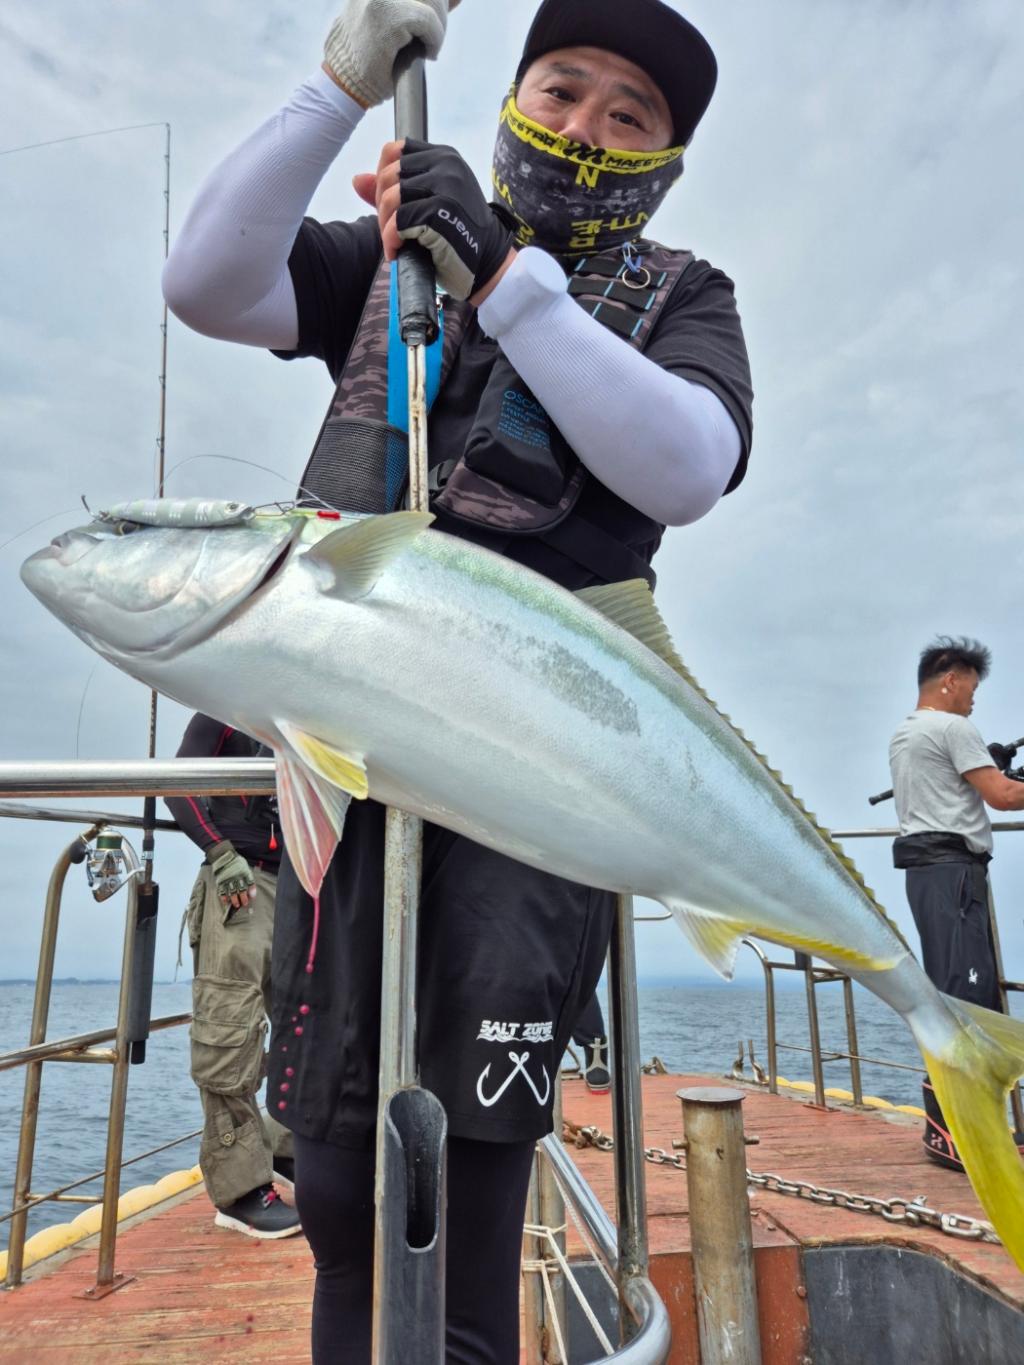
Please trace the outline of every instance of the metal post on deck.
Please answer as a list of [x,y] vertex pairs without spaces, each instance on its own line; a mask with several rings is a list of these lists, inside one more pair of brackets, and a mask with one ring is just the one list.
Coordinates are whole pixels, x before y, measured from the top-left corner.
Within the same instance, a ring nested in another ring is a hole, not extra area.
[[857,1030],[852,978],[844,975],[842,981],[847,1033],[847,1050],[849,1055],[851,1078],[851,1092],[853,1096],[853,1103],[858,1106],[863,1105],[863,1091],[860,1064],[860,1053]]
[[826,1107],[825,1088],[818,1013],[817,1009],[816,988],[812,958],[808,954],[794,953],[794,962],[804,972],[815,1093],[815,1103],[820,1107]]
[[683,1107],[689,1215],[702,1365],[761,1365],[751,1219],[747,1187],[745,1144],[741,1109],[743,1093],[722,1087],[700,1087],[678,1091]]
[[[415,1052],[417,935],[422,853],[422,822],[400,811],[388,810],[386,826],[384,934],[381,1047],[376,1159],[373,1330],[374,1365],[436,1365],[444,1359],[445,1293],[446,1116],[438,1099],[418,1085]],[[427,470],[426,350],[438,333],[434,274],[429,252],[407,244],[398,260],[399,324],[408,359],[409,415],[409,509],[428,511]],[[426,139],[426,90],[423,46],[415,42],[400,55],[395,67],[395,138]]]
[[[53,867],[46,897],[29,1043],[30,1047],[42,1044],[46,1038],[50,1000],[63,889],[67,874],[73,864],[83,862],[88,852],[88,843],[99,832],[95,826],[66,847]],[[33,1172],[43,1061],[38,1060],[27,1063],[19,1143],[12,1206],[16,1210],[29,1199]],[[22,1281],[28,1210],[13,1214],[11,1221],[7,1269],[4,1283],[6,1288],[16,1288]]]
[[[540,1270],[524,1274],[523,1287],[523,1350],[525,1365],[567,1365],[557,1343],[567,1341],[566,1284],[561,1268],[546,1236],[532,1232],[529,1237],[537,1242],[534,1263],[544,1262],[550,1294],[550,1302]],[[527,1220],[529,1225],[550,1230],[554,1242],[562,1256],[566,1256],[567,1242],[565,1229],[566,1205],[551,1162],[539,1144],[535,1156],[528,1197]],[[555,1079],[553,1115],[553,1132],[561,1140],[563,1114],[561,1076]]]
[[618,1279],[620,1295],[620,1330],[623,1343],[628,1342],[636,1333],[636,1320],[626,1300],[625,1287],[628,1281],[648,1275],[648,1256],[637,983],[632,897],[620,895],[609,955],[610,995],[610,1047],[612,1064],[613,1133],[618,1222]]
[[[138,877],[133,875],[129,879],[113,1068],[107,1132],[103,1194],[103,1213],[101,1222],[96,1283],[78,1296],[87,1299],[99,1299],[130,1282],[134,1277],[116,1274],[115,1258],[128,1079],[131,1056],[130,1028],[137,921],[139,913],[139,894]],[[140,865],[126,839],[124,843],[130,869],[136,872]]]

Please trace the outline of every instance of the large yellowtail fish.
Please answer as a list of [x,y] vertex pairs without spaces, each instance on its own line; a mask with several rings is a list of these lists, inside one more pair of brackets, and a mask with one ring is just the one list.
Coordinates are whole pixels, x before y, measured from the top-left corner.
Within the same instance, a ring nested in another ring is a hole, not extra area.
[[299,877],[315,896],[342,830],[348,801],[371,796],[568,879],[663,902],[694,945],[723,976],[730,977],[741,935],[750,934],[821,957],[850,974],[904,1017],[917,1042],[976,1193],[1009,1251],[1024,1268],[1024,1173],[1005,1118],[1007,1090],[1024,1069],[1024,1024],[944,997],[932,985],[849,861],[736,729],[709,702],[676,654],[646,585],[637,582],[573,594],[504,558],[427,528],[431,517],[413,512],[339,520],[297,510],[265,516],[233,504],[173,503],[123,505],[87,527],[61,535],[22,566],[23,581],[50,609],[97,652],[148,686],[255,735],[275,750],[283,831]]

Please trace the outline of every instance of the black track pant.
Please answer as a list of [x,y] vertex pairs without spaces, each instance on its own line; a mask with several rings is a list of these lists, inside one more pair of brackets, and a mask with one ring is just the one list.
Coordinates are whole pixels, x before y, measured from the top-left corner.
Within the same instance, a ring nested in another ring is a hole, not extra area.
[[572,1038],[579,1046],[584,1047],[593,1043],[596,1038],[606,1038],[605,1024],[596,991],[589,999],[577,1017],[572,1030]]
[[[519,1365],[519,1281],[522,1234],[534,1143],[496,1144],[449,1137],[446,1300],[447,1316],[446,1365]],[[370,1360],[374,1205],[374,1152],[355,1151],[295,1135],[296,1202],[314,1257],[317,1272],[313,1312],[312,1365],[363,1365]]]
[[990,926],[985,867],[969,862],[939,862],[928,866],[908,868],[906,872],[907,898],[920,936],[924,969],[937,988],[951,996],[998,1011],[1002,1009]]

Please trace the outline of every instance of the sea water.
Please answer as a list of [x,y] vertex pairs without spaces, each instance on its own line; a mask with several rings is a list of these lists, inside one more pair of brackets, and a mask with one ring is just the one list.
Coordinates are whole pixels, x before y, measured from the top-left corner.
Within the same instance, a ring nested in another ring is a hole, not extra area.
[[[641,984],[639,995],[641,1052],[645,1061],[657,1054],[670,1071],[719,1077],[730,1073],[741,1043],[745,1053],[750,1039],[758,1062],[767,1067],[765,1001],[760,983],[673,982]],[[44,1066],[32,1191],[46,1192],[103,1168],[112,1069],[99,1065],[51,1063]],[[144,1064],[130,1068],[124,1150],[128,1159],[202,1127],[202,1114],[196,1090],[190,1079],[188,1029],[182,1026],[151,1035]],[[112,1027],[117,1014],[116,984],[57,984],[53,987],[48,1035],[52,1039]],[[915,1066],[921,1063],[903,1022],[867,992],[855,990],[860,1055]],[[0,1214],[10,1211],[25,1070],[0,1072]],[[33,986],[0,984],[0,1053],[26,1046],[32,1010]],[[807,1005],[800,977],[777,991],[778,1041],[806,1049],[809,1044]],[[192,1166],[198,1158],[197,1137],[126,1168],[121,1191],[155,1181],[168,1172]],[[898,1103],[920,1103],[920,1076],[915,1072],[865,1064],[862,1068],[864,1092]],[[846,1029],[841,986],[829,983],[817,989],[823,1050],[846,1051]],[[154,986],[153,1017],[187,1013],[191,1006],[190,981]],[[29,1234],[73,1217],[84,1205],[47,1203],[30,1213]],[[779,1074],[790,1079],[811,1079],[811,1061],[808,1052],[780,1049]],[[850,1089],[849,1063],[837,1061],[826,1064],[826,1085]],[[100,1180],[73,1193],[101,1194]],[[6,1247],[9,1224],[0,1224],[0,1248]],[[743,1074],[752,1077],[748,1059]]]

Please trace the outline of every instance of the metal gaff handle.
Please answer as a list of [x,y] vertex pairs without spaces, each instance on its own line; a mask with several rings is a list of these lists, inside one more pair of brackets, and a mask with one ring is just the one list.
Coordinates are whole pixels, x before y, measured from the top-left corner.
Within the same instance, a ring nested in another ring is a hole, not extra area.
[[[402,250],[397,262],[400,334],[406,346],[431,345],[439,335],[434,268],[431,254],[417,243],[408,243]],[[399,54],[394,67],[395,89],[395,135],[397,140],[411,138],[422,141],[427,139],[427,107],[424,47],[416,40]]]

